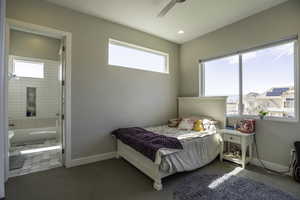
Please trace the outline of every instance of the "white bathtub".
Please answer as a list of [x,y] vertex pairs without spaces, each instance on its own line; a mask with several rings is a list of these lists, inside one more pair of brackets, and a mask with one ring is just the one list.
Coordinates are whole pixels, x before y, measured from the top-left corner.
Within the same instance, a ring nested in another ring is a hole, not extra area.
[[52,139],[58,139],[59,137],[59,133],[57,127],[46,127],[45,128],[41,128],[21,129],[17,129],[11,130],[9,131],[13,131],[14,135],[10,140],[10,143],[13,145],[18,145],[34,143],[40,141]]

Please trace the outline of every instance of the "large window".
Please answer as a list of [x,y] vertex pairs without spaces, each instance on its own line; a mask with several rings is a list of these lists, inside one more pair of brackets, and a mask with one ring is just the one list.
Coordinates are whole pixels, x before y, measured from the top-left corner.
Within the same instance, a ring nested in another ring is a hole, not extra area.
[[123,42],[111,39],[109,41],[109,57],[108,61],[109,65],[118,66],[136,69],[151,71],[164,73],[168,73],[168,54],[158,51]]
[[235,55],[236,56],[232,56],[215,60],[210,61],[205,63],[205,71],[204,69],[205,77],[204,83],[205,87],[205,96],[228,96],[227,109],[227,114],[238,114],[239,94],[239,66],[238,61],[239,57]]
[[44,63],[18,59],[13,58],[13,74],[17,77],[36,78],[44,78]]
[[295,103],[296,99],[295,91],[295,82],[296,60],[295,55],[296,45],[296,41],[289,41],[282,43],[237,54],[229,57],[225,57],[202,62],[203,94],[206,96],[228,96],[227,109],[227,115],[234,115],[238,114],[245,115],[258,115],[260,111],[267,111],[269,117],[294,118],[296,117]]

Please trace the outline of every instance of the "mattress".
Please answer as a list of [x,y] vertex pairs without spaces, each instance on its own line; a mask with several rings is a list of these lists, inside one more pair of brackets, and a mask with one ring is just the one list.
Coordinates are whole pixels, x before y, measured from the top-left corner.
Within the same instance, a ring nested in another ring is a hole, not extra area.
[[210,131],[198,132],[194,131],[180,130],[176,128],[171,128],[166,125],[146,128],[144,128],[155,133],[172,137],[176,137],[181,143],[184,149],[169,149],[163,148],[158,151],[156,155],[155,163],[160,165],[160,172],[171,174],[178,172],[186,171],[190,171],[204,166],[211,162],[218,156],[220,149],[220,138],[219,134],[215,131]]

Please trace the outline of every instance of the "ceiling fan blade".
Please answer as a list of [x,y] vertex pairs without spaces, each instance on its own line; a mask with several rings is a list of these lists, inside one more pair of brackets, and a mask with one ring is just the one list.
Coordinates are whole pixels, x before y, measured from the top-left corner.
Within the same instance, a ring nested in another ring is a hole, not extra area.
[[175,5],[177,2],[177,0],[171,0],[161,11],[158,15],[158,17],[162,17],[166,15]]

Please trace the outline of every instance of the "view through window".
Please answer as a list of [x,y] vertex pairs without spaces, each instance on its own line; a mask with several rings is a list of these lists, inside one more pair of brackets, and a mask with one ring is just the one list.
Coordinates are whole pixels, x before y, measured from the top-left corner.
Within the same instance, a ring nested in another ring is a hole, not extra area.
[[[228,96],[227,111],[228,115],[242,114],[247,115],[258,115],[260,111],[267,111],[269,116],[291,118],[295,117],[295,91],[294,87],[295,81],[295,41],[283,44],[256,50],[250,52],[214,60],[203,63],[204,75],[204,92],[205,96]],[[239,62],[239,56],[241,56],[241,65]],[[243,102],[239,102],[241,98]],[[240,103],[244,106],[239,106]],[[242,73],[240,74],[240,69]]]
[[228,96],[227,105],[227,114],[238,114],[239,94],[239,65],[238,61],[239,57],[237,55],[210,61],[205,63],[205,84],[204,82],[205,88],[205,96]]
[[25,60],[13,59],[13,74],[18,77],[35,78],[44,78],[44,63],[38,62],[29,61]]

